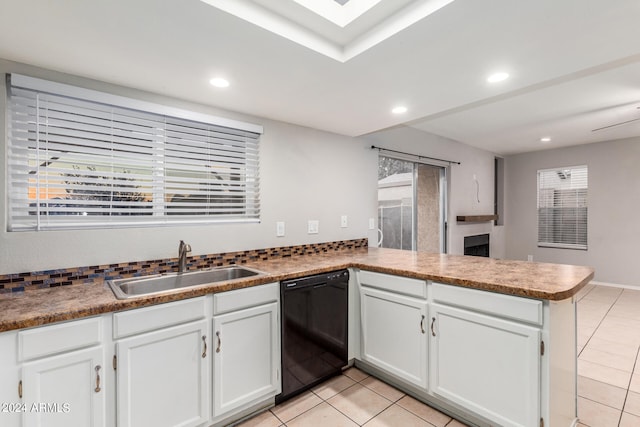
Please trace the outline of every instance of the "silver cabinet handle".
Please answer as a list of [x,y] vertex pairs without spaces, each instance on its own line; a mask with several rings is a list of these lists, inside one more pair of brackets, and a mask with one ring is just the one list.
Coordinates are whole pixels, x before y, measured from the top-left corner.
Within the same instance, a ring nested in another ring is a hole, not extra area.
[[425,315],[422,315],[420,325],[422,335],[423,334],[425,334],[424,323],[425,319]]
[[221,344],[220,331],[216,331],[217,340],[217,344],[216,353],[219,353],[221,350]]
[[206,335],[204,335],[203,334],[202,339],[204,345],[204,349],[202,354],[202,358],[206,358],[207,350],[207,348]]
[[95,367],[96,377],[96,386],[94,390],[97,394],[98,393],[101,391],[100,382],[100,376],[99,372],[101,368],[100,364]]
[[432,336],[434,336],[435,338],[436,334],[434,328],[434,326],[436,318],[434,317],[432,317],[431,330]]

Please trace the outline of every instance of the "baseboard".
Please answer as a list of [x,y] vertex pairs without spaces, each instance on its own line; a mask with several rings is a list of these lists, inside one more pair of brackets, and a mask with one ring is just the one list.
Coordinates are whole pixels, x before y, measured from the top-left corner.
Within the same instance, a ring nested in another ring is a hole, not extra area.
[[640,291],[640,286],[626,285],[622,284],[608,283],[606,282],[594,281],[593,280],[589,283],[598,286],[603,286],[619,288],[634,290],[636,290]]

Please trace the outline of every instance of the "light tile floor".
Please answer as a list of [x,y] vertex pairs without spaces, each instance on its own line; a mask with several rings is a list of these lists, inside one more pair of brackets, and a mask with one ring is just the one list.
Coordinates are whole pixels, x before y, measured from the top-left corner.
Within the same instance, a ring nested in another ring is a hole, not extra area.
[[640,346],[640,291],[603,286],[588,285],[578,295],[578,341],[578,414],[581,423],[577,426],[600,427],[640,427],[640,362],[639,352]]
[[[580,420],[579,427],[640,427],[640,291],[602,286],[587,285],[578,295],[578,413]],[[355,368],[351,368],[338,376],[241,424],[242,427],[316,427],[366,426],[371,427],[465,427],[461,423]]]
[[359,426],[376,427],[465,427],[465,425],[418,401],[389,385],[355,368],[350,368],[340,375],[239,425],[243,427],[353,427]]

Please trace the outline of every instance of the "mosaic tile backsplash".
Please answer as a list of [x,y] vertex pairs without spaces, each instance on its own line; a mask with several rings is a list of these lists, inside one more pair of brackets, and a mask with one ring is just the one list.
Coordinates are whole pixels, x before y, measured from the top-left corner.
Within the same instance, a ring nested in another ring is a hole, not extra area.
[[[172,272],[176,272],[178,268],[178,258],[131,262],[103,265],[79,267],[4,275],[0,275],[0,293],[20,292],[27,290],[52,287],[78,285],[103,282],[107,280]],[[187,265],[190,270],[237,264],[242,264],[252,261],[264,260],[302,255],[312,255],[322,253],[363,248],[368,247],[368,238],[350,240],[252,250],[215,254],[192,256],[187,258]]]

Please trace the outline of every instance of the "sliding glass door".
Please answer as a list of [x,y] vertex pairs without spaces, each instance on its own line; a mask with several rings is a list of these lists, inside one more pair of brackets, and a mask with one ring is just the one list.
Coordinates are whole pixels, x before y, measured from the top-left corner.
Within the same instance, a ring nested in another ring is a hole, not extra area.
[[380,247],[429,252],[446,253],[446,168],[384,156],[379,156],[378,188],[378,243]]

